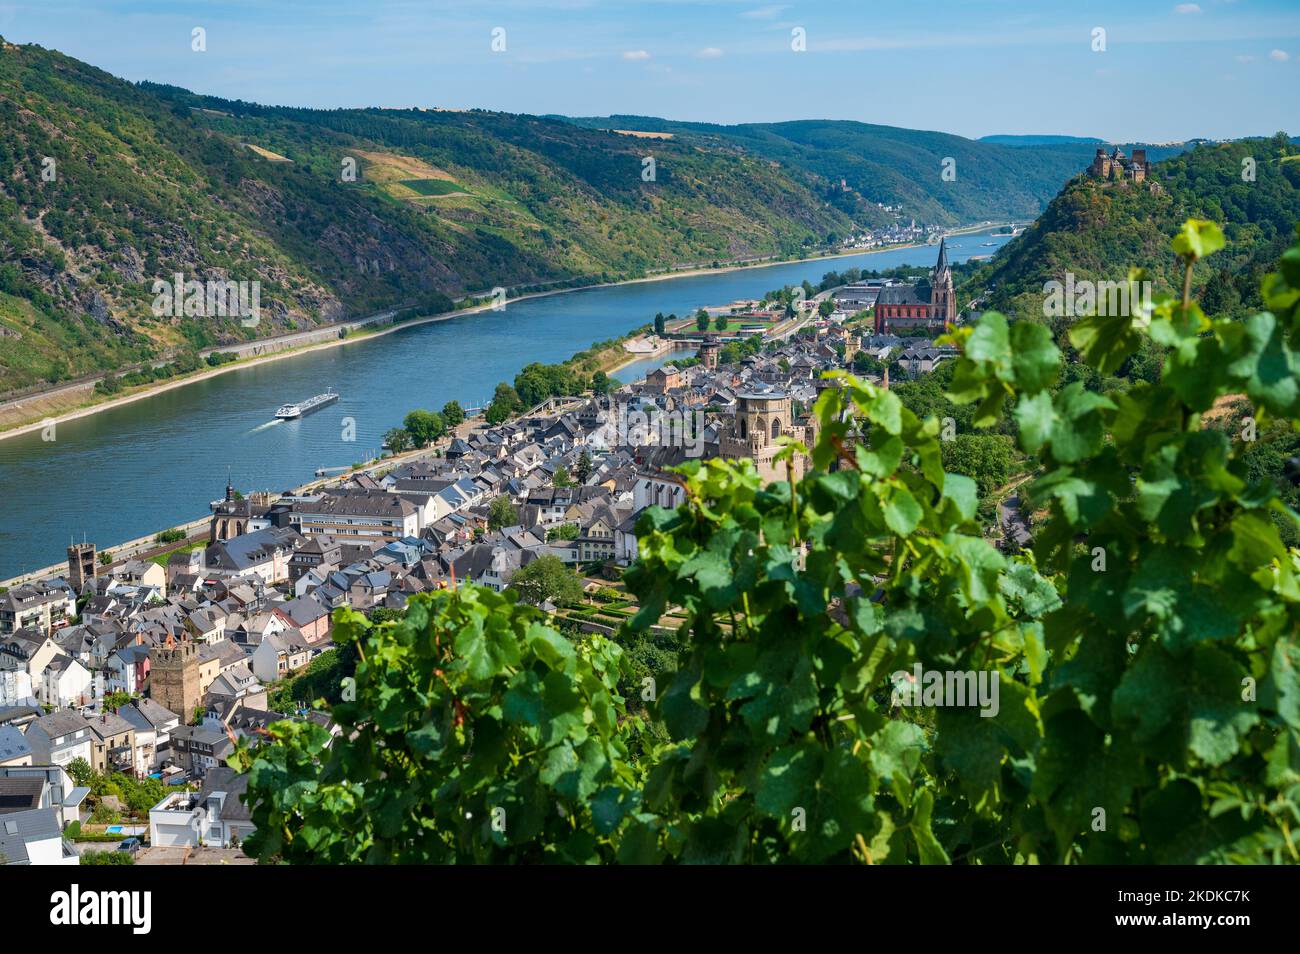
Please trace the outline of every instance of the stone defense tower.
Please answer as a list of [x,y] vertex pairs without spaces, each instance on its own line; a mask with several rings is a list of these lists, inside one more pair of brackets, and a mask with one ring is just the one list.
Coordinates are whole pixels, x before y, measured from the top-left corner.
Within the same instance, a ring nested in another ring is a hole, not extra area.
[[699,348],[697,354],[703,366],[709,370],[714,370],[718,367],[719,361],[720,344],[714,336],[706,336]]
[[77,593],[81,594],[88,583],[93,583],[97,575],[96,548],[94,543],[74,544],[67,548],[67,555],[69,575],[68,582]]
[[150,696],[157,702],[180,717],[183,724],[188,724],[201,700],[199,681],[197,645],[191,639],[177,643],[169,636],[164,646],[150,648]]
[[1140,183],[1145,181],[1148,167],[1146,156],[1146,150],[1144,149],[1134,149],[1132,157],[1132,162],[1130,168],[1130,173],[1135,183]]

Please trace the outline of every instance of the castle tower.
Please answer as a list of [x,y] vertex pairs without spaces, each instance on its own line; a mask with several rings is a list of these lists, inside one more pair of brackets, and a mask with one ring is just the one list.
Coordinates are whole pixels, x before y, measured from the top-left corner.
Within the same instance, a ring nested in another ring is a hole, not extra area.
[[71,544],[67,549],[68,571],[68,581],[76,593],[81,594],[88,583],[93,583],[97,575],[96,552],[95,543]]
[[956,306],[953,279],[946,256],[945,240],[941,239],[938,259],[931,278],[930,317],[932,322],[942,321],[945,329],[949,328],[956,318]]
[[[726,459],[751,458],[764,481],[782,480],[786,478],[784,467],[778,467],[773,460],[780,447],[776,440],[782,436],[800,436],[794,428],[792,400],[783,391],[739,393],[734,418],[725,433],[720,436],[719,447],[721,456]],[[796,460],[796,478],[803,475],[802,461]]]
[[1145,149],[1135,149],[1133,153],[1130,168],[1130,175],[1135,183],[1140,183],[1145,181],[1148,168]]
[[718,367],[720,346],[716,338],[711,335],[706,337],[699,347],[698,356],[703,366],[709,370],[714,370]]
[[1097,148],[1090,170],[1091,174],[1097,177],[1105,179],[1110,177],[1112,161],[1110,156],[1104,148]]
[[164,646],[151,648],[149,653],[150,665],[149,677],[151,698],[180,717],[183,723],[188,724],[201,700],[199,688],[199,663],[197,645],[189,639],[178,643],[169,635]]

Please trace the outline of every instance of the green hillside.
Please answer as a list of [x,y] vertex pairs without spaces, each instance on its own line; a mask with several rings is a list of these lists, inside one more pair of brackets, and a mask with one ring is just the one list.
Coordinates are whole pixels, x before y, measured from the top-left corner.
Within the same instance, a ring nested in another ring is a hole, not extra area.
[[[841,194],[846,200],[861,197],[870,203],[900,208],[903,215],[923,222],[951,225],[994,219],[1033,219],[1067,180],[1090,162],[1098,142],[1093,140],[1034,142],[1028,145],[971,140],[951,134],[845,121],[815,120],[729,126],[678,122],[649,117],[613,116],[569,120],[585,127],[666,132],[688,142],[737,148],[842,184]],[[1180,147],[1147,147],[1153,159],[1178,152]],[[945,159],[955,159],[955,178],[946,181],[941,175]],[[880,222],[893,217],[880,214]]]
[[[0,394],[211,345],[302,328],[401,304],[441,310],[454,298],[502,286],[514,290],[639,276],[655,268],[774,255],[794,256],[849,232],[864,203],[837,197],[827,181],[804,169],[783,169],[737,150],[591,130],[548,119],[483,112],[286,109],[202,97],[173,87],[128,83],[58,52],[6,43],[0,61],[0,167],[10,170],[0,187]],[[178,273],[189,279],[261,282],[261,323],[246,329],[238,319],[155,316],[153,283]],[[654,180],[642,178],[647,155],[655,158]]]
[[[1033,225],[998,252],[993,260],[972,272],[959,293],[981,298],[981,305],[1023,317],[1042,316],[1045,282],[1065,282],[1068,272],[1077,280],[1124,281],[1132,265],[1142,265],[1158,290],[1170,290],[1181,282],[1181,268],[1168,246],[1167,236],[1189,217],[1222,222],[1229,244],[1197,280],[1196,289],[1207,311],[1239,317],[1261,305],[1258,289],[1260,277],[1294,237],[1294,227],[1300,220],[1300,149],[1280,134],[1274,138],[1201,145],[1191,151],[1156,163],[1151,177],[1159,189],[1099,181],[1082,174],[1072,179]],[[1255,181],[1243,181],[1244,160],[1254,159]]]

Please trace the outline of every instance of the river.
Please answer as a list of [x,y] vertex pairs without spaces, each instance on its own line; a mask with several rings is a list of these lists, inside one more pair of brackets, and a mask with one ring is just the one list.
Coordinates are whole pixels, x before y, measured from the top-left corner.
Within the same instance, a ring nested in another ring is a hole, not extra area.
[[[808,280],[817,283],[828,270],[933,264],[937,248],[928,246],[579,290],[512,303],[503,309],[398,330],[383,336],[244,368],[58,425],[54,441],[44,441],[39,431],[0,442],[0,580],[61,560],[69,540],[85,538],[105,547],[201,516],[223,492],[228,476],[240,490],[282,490],[309,481],[317,468],[345,466],[378,454],[383,434],[414,408],[437,409],[453,398],[468,406],[484,406],[498,381],[509,380],[529,362],[557,363],[601,340],[616,337],[650,321],[656,312],[683,314]],[[307,398],[332,386],[342,394],[339,402],[299,421],[277,423],[272,416],[280,404]],[[950,261],[991,253],[1010,237],[985,233],[956,235],[948,241]],[[670,356],[615,373],[624,382],[640,376]]]

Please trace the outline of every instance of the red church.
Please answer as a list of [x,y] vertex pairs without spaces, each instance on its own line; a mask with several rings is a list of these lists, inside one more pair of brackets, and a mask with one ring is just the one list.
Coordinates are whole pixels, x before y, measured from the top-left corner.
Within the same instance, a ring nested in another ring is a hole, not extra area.
[[905,336],[917,330],[928,333],[949,330],[956,317],[956,307],[952,276],[947,260],[945,241],[941,239],[937,263],[931,274],[930,292],[928,302],[918,297],[916,285],[893,285],[882,288],[875,306],[875,330],[877,334],[899,334]]

